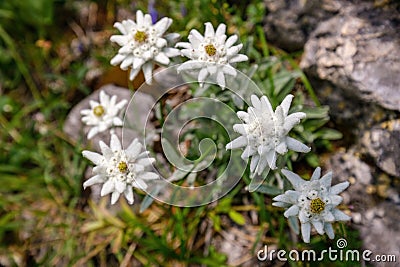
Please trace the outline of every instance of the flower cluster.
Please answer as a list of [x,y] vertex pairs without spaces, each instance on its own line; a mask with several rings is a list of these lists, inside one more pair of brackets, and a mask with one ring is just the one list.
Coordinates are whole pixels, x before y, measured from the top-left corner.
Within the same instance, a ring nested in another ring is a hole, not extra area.
[[126,150],[123,150],[120,142],[118,138],[114,133],[111,136],[110,146],[107,146],[104,142],[100,141],[100,144],[102,155],[95,152],[87,151],[86,150],[82,152],[83,156],[91,161],[96,165],[93,169],[94,176],[89,179],[83,184],[84,188],[91,186],[95,184],[103,183],[101,191],[101,197],[111,193],[111,204],[115,204],[122,193],[129,203],[133,204],[134,200],[132,187],[138,188],[144,190],[148,187],[145,181],[152,180],[159,178],[157,173],[145,171],[146,167],[150,166],[156,159],[148,157],[148,151],[142,151],[143,149],[142,145],[137,139],[133,140]]
[[190,59],[178,67],[178,71],[198,71],[198,80],[201,86],[202,86],[207,78],[216,83],[223,89],[226,83],[225,78],[225,74],[233,76],[236,76],[236,71],[231,64],[248,60],[248,56],[238,53],[243,46],[242,44],[234,45],[238,39],[237,35],[232,35],[227,40],[226,31],[226,24],[220,24],[215,31],[211,23],[207,22],[205,25],[205,32],[203,37],[196,29],[191,30],[188,38],[190,42],[181,42],[177,43],[176,47],[183,48],[180,53],[184,56]]
[[151,16],[148,14],[144,14],[139,10],[136,14],[136,23],[130,19],[115,23],[114,25],[123,35],[114,35],[109,39],[121,46],[116,56],[111,59],[111,65],[120,65],[121,69],[126,70],[131,67],[129,79],[133,80],[142,68],[145,77],[146,83],[151,84],[152,80],[153,67],[154,62],[163,65],[168,65],[170,62],[170,57],[178,56],[179,54],[178,50],[167,45],[177,38],[177,34],[172,34],[164,35],[166,31],[170,26],[172,22],[172,19],[165,17],[153,25]]
[[307,153],[311,149],[294,138],[287,136],[291,129],[300,122],[300,119],[305,118],[306,114],[302,112],[298,112],[288,115],[289,109],[294,95],[288,95],[274,112],[270,103],[266,96],[259,98],[252,94],[251,101],[253,106],[248,108],[247,112],[241,111],[237,113],[238,117],[245,123],[241,124],[234,124],[233,129],[242,135],[226,145],[226,149],[232,149],[245,147],[242,157],[244,159],[251,157],[250,170],[253,175],[262,173],[267,166],[272,169],[276,169],[276,164],[277,154],[285,154],[290,149],[294,151]]
[[[313,226],[320,235],[327,233],[329,238],[335,238],[332,223],[336,221],[346,221],[351,218],[337,208],[343,199],[338,194],[348,187],[349,183],[345,182],[332,186],[332,172],[321,177],[321,168],[317,168],[308,182],[294,173],[277,165],[278,157],[284,155],[290,150],[297,152],[308,153],[312,148],[289,136],[290,131],[307,115],[302,112],[289,113],[294,96],[289,94],[283,100],[274,110],[267,96],[250,95],[251,104],[246,112],[241,110],[236,113],[243,123],[233,125],[233,130],[241,135],[227,144],[226,149],[244,149],[241,158],[246,161],[250,159],[250,176],[254,181],[266,171],[279,169],[292,185],[293,189],[275,197],[273,206],[285,208],[284,217],[298,217],[304,242],[310,242],[311,227]],[[112,35],[110,40],[121,47],[111,61],[111,65],[119,65],[124,70],[130,69],[130,80],[134,79],[142,69],[147,84],[152,84],[154,64],[169,65],[172,57],[181,55],[189,59],[177,68],[177,72],[187,72],[196,76],[201,87],[207,80],[215,83],[223,90],[226,86],[226,75],[236,77],[237,71],[234,67],[236,63],[247,61],[249,57],[239,53],[243,45],[239,43],[237,35],[227,36],[225,24],[219,24],[216,30],[210,22],[205,23],[204,36],[195,29],[191,30],[188,37],[189,42],[179,42],[173,47],[179,35],[175,33],[165,34],[173,20],[166,17],[157,22],[148,14],[137,11],[135,21],[128,19],[114,25],[123,35]],[[83,156],[91,161],[95,166],[93,170],[94,175],[83,184],[84,188],[97,184],[102,184],[101,196],[111,194],[111,204],[116,203],[122,193],[129,203],[134,204],[133,188],[145,190],[148,186],[148,181],[160,178],[157,173],[146,170],[156,159],[149,157],[149,151],[143,151],[143,145],[135,138],[125,151],[117,136],[111,132],[110,146],[100,141],[101,154],[86,150],[82,152]],[[126,104],[126,100],[116,103],[117,98],[100,91],[100,102],[90,101],[90,109],[81,110],[82,122],[92,127],[88,134],[88,139],[101,132],[123,124],[119,114]]]
[[100,102],[90,100],[90,109],[85,109],[81,111],[82,118],[82,122],[87,125],[92,127],[88,133],[87,138],[90,139],[97,134],[111,128],[115,126],[122,126],[123,122],[119,116],[119,114],[128,102],[125,99],[117,103],[117,96],[115,95],[111,97],[102,90],[99,95]]
[[286,170],[281,171],[287,178],[295,189],[289,190],[283,194],[275,197],[273,205],[279,207],[287,208],[284,214],[285,217],[297,216],[301,224],[301,231],[304,242],[309,243],[310,237],[311,225],[315,228],[318,233],[322,235],[326,232],[329,238],[334,239],[334,233],[332,223],[336,221],[347,221],[351,218],[336,207],[342,202],[342,197],[338,195],[349,186],[349,182],[343,182],[331,187],[332,179],[332,171],[320,178],[321,174],[321,170],[318,166],[309,181],[303,179],[293,172]]

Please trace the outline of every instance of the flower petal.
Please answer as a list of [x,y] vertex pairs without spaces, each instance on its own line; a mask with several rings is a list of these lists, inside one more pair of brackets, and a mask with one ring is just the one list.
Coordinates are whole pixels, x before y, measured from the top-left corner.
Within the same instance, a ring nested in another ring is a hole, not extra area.
[[322,186],[328,188],[330,188],[332,181],[332,173],[331,171],[327,173],[319,180],[321,185]]
[[217,72],[217,83],[221,88],[222,90],[225,89],[226,84],[225,83],[225,77],[223,72],[222,71],[218,71],[220,72]]
[[140,175],[140,179],[148,180],[152,180],[160,178],[159,177],[159,175],[153,172],[145,172],[141,174]]
[[120,193],[116,191],[114,191],[111,196],[111,205],[114,205],[118,200],[120,196]]
[[110,180],[109,180],[105,182],[101,190],[101,194],[99,195],[104,196],[114,191],[115,189],[114,181]]
[[124,35],[128,34],[128,31],[127,33],[126,29],[122,23],[118,22],[117,22],[112,25],[116,28]]
[[133,81],[135,77],[136,77],[140,70],[140,66],[139,68],[131,68],[130,74],[129,76],[129,80]]
[[94,163],[96,165],[101,165],[103,163],[104,157],[101,155],[95,152],[90,152],[92,151],[83,150],[82,153],[83,157],[84,157],[88,159]]
[[351,184],[347,181],[340,183],[331,187],[329,191],[330,191],[331,194],[335,194],[335,195],[340,193],[344,191],[344,190]]
[[133,186],[142,190],[146,190],[147,186],[147,184],[142,180],[138,179],[136,180],[132,183],[132,187]]
[[351,219],[352,218],[343,212],[337,209],[334,209],[332,212],[332,213],[334,216],[336,221],[347,221]]
[[241,157],[244,161],[245,160],[254,154],[255,151],[249,146],[247,146],[244,151],[241,155]]
[[287,146],[285,142],[281,142],[277,147],[276,145],[275,151],[280,154],[282,155],[286,153],[288,151]]
[[233,56],[229,59],[229,63],[234,63],[246,61],[248,60],[248,57],[245,55],[241,54],[237,54]]
[[291,150],[298,152],[307,153],[311,151],[311,148],[305,145],[299,141],[295,139],[288,136],[286,138],[286,143],[288,148]]
[[254,173],[255,170],[258,164],[260,157],[259,155],[253,155],[251,160],[250,167],[250,172],[253,173]]
[[301,191],[301,190],[303,186],[307,181],[303,180],[300,176],[286,169],[282,169],[281,171],[284,176],[288,179],[296,191]]
[[277,196],[273,198],[273,201],[286,202],[292,204],[296,204],[301,193],[293,190],[289,190],[282,194]]
[[225,46],[226,48],[230,48],[238,39],[238,36],[237,35],[233,35],[229,37],[226,41]]
[[310,180],[310,181],[314,181],[319,179],[321,175],[321,168],[319,167],[317,167],[314,171]]
[[222,23],[217,27],[217,29],[215,35],[217,37],[218,37],[225,34],[226,32],[226,25]]
[[151,166],[155,161],[155,159],[153,158],[147,157],[149,158],[143,158],[138,160],[137,163],[144,166],[144,167]]
[[165,17],[161,19],[154,25],[155,30],[156,29],[159,36],[163,35],[168,28],[169,28],[172,23],[172,19]]
[[126,187],[126,183],[124,181],[116,180],[114,184],[115,188],[117,192],[122,193],[125,191]]
[[115,66],[120,64],[126,57],[126,55],[117,54],[117,55],[112,58],[110,62],[111,65]]
[[247,127],[246,126],[248,125],[244,124],[234,124],[233,126],[233,130],[238,133],[244,136],[247,136],[247,130],[246,132]]
[[202,68],[204,69],[201,69],[198,75],[198,79],[199,83],[204,83],[207,78],[209,74],[207,68]]
[[266,153],[266,158],[268,162],[268,164],[271,169],[275,169],[277,168],[276,165],[276,152],[273,150],[271,150]]
[[104,176],[100,175],[96,175],[92,177],[91,178],[84,182],[83,187],[85,189],[90,186],[94,185],[95,184],[103,183],[104,181]]
[[332,205],[335,206],[339,205],[343,200],[343,198],[342,197],[337,195],[334,195],[330,197]]
[[110,143],[110,147],[113,152],[118,151],[122,150],[121,149],[121,144],[119,139],[117,135],[113,134],[112,133]]
[[333,214],[329,211],[328,211],[324,214],[323,218],[325,222],[334,222],[335,220],[335,218]]
[[127,44],[128,42],[127,37],[124,35],[113,35],[110,37],[110,41],[116,43],[120,46],[123,46]]
[[294,96],[290,94],[286,96],[280,105],[282,107],[285,118],[288,114],[288,110],[289,111],[292,100]]
[[206,22],[208,23],[205,23],[205,32],[204,37],[207,38],[213,38],[215,35],[214,29],[211,23],[210,22]]
[[288,133],[295,125],[299,124],[301,119],[305,117],[305,113],[301,112],[297,112],[289,115],[284,119],[284,128]]
[[292,206],[284,212],[284,216],[287,218],[291,216],[295,216],[298,215],[299,209],[300,208],[296,205],[294,205]]
[[272,203],[272,206],[278,207],[287,208],[291,206],[291,204],[284,202],[276,202]]
[[141,27],[143,26],[144,22],[144,15],[142,11],[140,10],[139,9],[136,13],[136,21],[138,26]]
[[177,69],[178,72],[186,70],[193,70],[202,68],[204,64],[202,62],[195,60],[190,60],[181,64]]
[[129,186],[125,189],[124,194],[126,199],[131,206],[134,202],[134,199],[132,187]]
[[152,62],[149,62],[145,63],[142,67],[144,74],[146,83],[150,85],[152,84],[152,78],[153,64]]
[[327,222],[325,222],[324,227],[324,228],[326,232],[326,233],[330,239],[334,239],[335,236],[333,228],[331,223]]
[[232,141],[226,145],[226,149],[234,149],[239,148],[245,146],[247,146],[247,142],[248,142],[246,137],[242,136],[240,136]]
[[303,240],[305,243],[309,243],[310,241],[311,224],[309,223],[302,223],[301,226],[301,232]]
[[264,110],[267,112],[269,112],[269,114],[273,114],[274,113],[271,105],[267,97],[266,96],[262,96],[261,99],[261,101],[263,109]]
[[95,136],[96,134],[100,132],[98,127],[93,127],[93,129],[92,127],[88,133],[87,138],[88,140],[89,138],[89,140]]
[[259,110],[263,109],[261,107],[261,102],[259,98],[255,95],[251,95],[251,101],[252,105],[255,109]]
[[324,226],[322,222],[318,220],[312,220],[312,222],[311,220],[312,224],[316,230],[317,230],[318,234],[323,235],[324,233]]
[[125,152],[127,156],[128,156],[130,160],[137,158],[140,153],[142,150],[142,145],[137,138],[135,138],[128,147]]

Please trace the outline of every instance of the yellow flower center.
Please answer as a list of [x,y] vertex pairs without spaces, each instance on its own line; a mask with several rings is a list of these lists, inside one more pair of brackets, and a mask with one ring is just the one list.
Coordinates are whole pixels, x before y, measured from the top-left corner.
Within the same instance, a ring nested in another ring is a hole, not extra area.
[[134,36],[134,40],[137,42],[141,43],[145,41],[146,41],[147,37],[147,34],[146,33],[141,31],[137,31]]
[[320,198],[316,198],[311,200],[310,207],[311,212],[314,213],[318,214],[322,212],[324,210],[325,206],[325,202],[323,202]]
[[206,52],[209,56],[213,56],[215,55],[217,50],[216,49],[214,45],[210,44],[209,44],[204,47]]
[[126,162],[122,161],[120,163],[119,161],[118,168],[121,173],[125,173],[128,169],[128,166]]
[[99,106],[96,106],[93,110],[94,115],[98,117],[100,117],[104,114],[105,110],[103,106],[101,105],[97,105]]

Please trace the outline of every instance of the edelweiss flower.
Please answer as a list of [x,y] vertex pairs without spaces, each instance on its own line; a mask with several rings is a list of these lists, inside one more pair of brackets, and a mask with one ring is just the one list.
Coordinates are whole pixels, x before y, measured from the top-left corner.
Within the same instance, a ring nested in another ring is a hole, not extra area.
[[253,107],[249,107],[247,113],[243,111],[236,112],[238,116],[245,124],[235,124],[233,127],[234,130],[242,135],[226,145],[226,149],[232,149],[246,147],[241,156],[244,159],[251,157],[250,170],[253,176],[256,174],[260,175],[268,165],[271,169],[276,169],[276,161],[277,157],[276,153],[283,155],[290,149],[298,152],[302,152],[306,153],[310,151],[310,148],[295,139],[288,136],[289,131],[306,116],[304,112],[298,112],[288,115],[289,110],[293,95],[286,96],[282,103],[278,106],[274,112],[271,105],[266,96],[262,96],[259,100],[258,96],[252,95],[251,100]]
[[110,40],[122,46],[115,57],[111,59],[111,65],[120,65],[121,69],[126,70],[131,66],[131,70],[129,79],[133,80],[142,68],[143,70],[145,78],[147,84],[151,84],[152,80],[153,61],[162,65],[168,65],[170,61],[169,57],[179,56],[179,52],[177,49],[168,47],[168,43],[180,36],[176,33],[163,36],[166,31],[170,26],[172,22],[172,19],[165,17],[153,25],[151,16],[148,14],[144,14],[139,10],[136,14],[136,23],[130,19],[115,23],[114,26],[124,35],[115,35],[111,36]]
[[123,193],[130,204],[133,204],[134,200],[132,186],[143,190],[147,188],[147,183],[144,181],[156,179],[160,176],[153,172],[146,172],[145,168],[151,165],[155,160],[154,158],[150,158],[147,151],[142,152],[142,144],[136,139],[132,142],[126,150],[122,150],[121,144],[118,138],[115,134],[111,135],[110,147],[101,141],[99,142],[102,154],[103,155],[89,151],[83,151],[82,155],[91,161],[96,165],[93,169],[94,176],[89,179],[83,184],[84,188],[100,183],[104,183],[101,192],[101,197],[111,193],[111,204],[115,204],[121,194]]
[[106,130],[114,126],[122,126],[123,124],[122,120],[118,116],[120,110],[124,108],[127,103],[127,100],[123,100],[116,104],[117,96],[113,95],[110,100],[110,96],[101,90],[99,98],[100,98],[100,103],[92,100],[90,102],[91,109],[85,109],[80,112],[83,116],[81,120],[84,123],[89,126],[93,126],[89,132],[87,138],[90,139],[98,133]]
[[312,224],[319,234],[322,235],[326,232],[330,239],[334,239],[334,234],[332,222],[339,221],[348,221],[350,217],[336,208],[342,201],[342,197],[338,195],[349,186],[349,182],[343,182],[331,187],[332,177],[332,172],[328,173],[321,178],[321,170],[318,166],[315,170],[310,180],[304,180],[296,174],[287,170],[282,170],[282,172],[291,183],[295,190],[288,190],[283,194],[276,196],[273,200],[278,202],[272,203],[275,206],[288,208],[283,215],[287,218],[291,216],[298,216],[301,224],[301,231],[304,242],[309,243],[311,227]]
[[224,73],[236,77],[236,70],[229,64],[231,64],[248,60],[247,56],[242,54],[238,54],[243,45],[240,44],[233,46],[238,39],[237,35],[232,35],[227,40],[226,31],[226,24],[220,24],[215,31],[211,23],[207,22],[205,25],[205,31],[204,38],[197,30],[193,29],[188,36],[189,42],[180,42],[175,46],[182,48],[181,53],[184,56],[188,57],[190,60],[178,67],[177,71],[190,70],[199,71],[198,77],[201,87],[208,76],[222,88],[224,88],[226,83]]

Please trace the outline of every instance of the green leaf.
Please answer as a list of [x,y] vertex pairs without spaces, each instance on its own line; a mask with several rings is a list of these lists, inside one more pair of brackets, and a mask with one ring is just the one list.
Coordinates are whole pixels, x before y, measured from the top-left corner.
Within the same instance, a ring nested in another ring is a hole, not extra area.
[[322,106],[318,107],[306,108],[302,109],[302,112],[306,113],[306,118],[309,119],[320,119],[329,117],[328,113],[329,111],[329,106]]
[[319,166],[320,164],[319,159],[316,155],[312,153],[308,153],[307,155],[306,153],[306,160],[307,162],[310,166],[315,168]]
[[154,198],[151,196],[156,195],[161,191],[162,187],[161,185],[156,185],[150,193],[146,195],[141,204],[140,209],[140,213],[142,213],[144,211],[153,203],[154,199]]
[[337,140],[342,138],[343,137],[342,133],[334,129],[326,128],[324,128],[315,133],[316,136],[322,138],[322,139],[331,140]]
[[263,184],[259,186],[256,191],[261,193],[273,196],[275,196],[283,193],[283,190],[277,187],[270,185]]
[[230,210],[228,214],[229,217],[236,223],[240,225],[244,225],[246,221],[242,214],[239,213],[233,210]]

